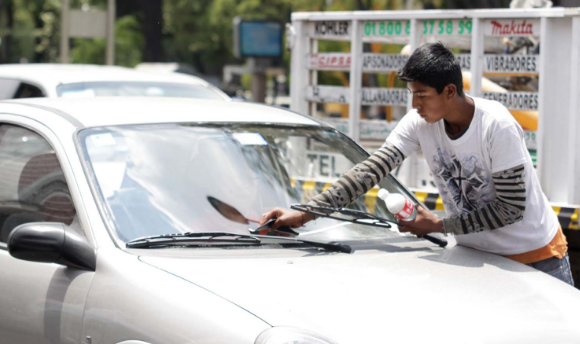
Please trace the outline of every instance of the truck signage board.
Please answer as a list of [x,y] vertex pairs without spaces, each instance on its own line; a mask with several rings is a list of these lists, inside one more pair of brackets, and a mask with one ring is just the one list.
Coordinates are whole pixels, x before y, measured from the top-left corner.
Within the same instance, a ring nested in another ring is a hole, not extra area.
[[420,22],[420,32],[424,35],[449,36],[470,36],[472,33],[472,20],[461,20],[424,20]]
[[[407,61],[409,57],[407,55],[391,54],[383,54],[365,53],[363,56],[363,72],[369,72],[382,73],[386,72],[397,71],[401,69]],[[351,54],[347,53],[320,53],[318,54],[311,54],[307,56],[307,68],[313,70],[337,70],[346,71],[350,70],[351,64]]]
[[307,68],[313,70],[328,70],[347,71],[350,69],[351,61],[351,53],[320,53],[318,54],[311,54],[307,55]]
[[487,20],[483,22],[483,30],[484,36],[508,36],[513,37],[520,36],[524,37],[529,36],[540,36],[540,20],[527,18],[528,19],[499,19]]
[[382,72],[399,71],[405,65],[409,58],[410,57],[406,55],[394,54],[374,54],[368,53],[363,55],[363,71],[368,72]]
[[[384,141],[394,129],[398,123],[398,121],[394,121],[388,122],[384,120],[361,120],[359,128],[360,128],[361,139],[368,140],[379,140]],[[348,135],[349,130],[348,127],[348,120],[343,118],[336,118],[324,117],[326,118],[321,118],[321,120],[338,130]]]
[[487,73],[498,73],[521,74],[539,74],[539,55],[535,54],[533,55],[484,55],[484,60],[483,71]]
[[455,54],[455,57],[456,59],[459,63],[462,71],[469,71],[471,67],[471,55],[469,54]]
[[362,88],[362,94],[361,105],[372,105],[395,106],[406,106],[407,102],[408,90],[400,88]]
[[306,89],[306,100],[313,102],[326,103],[338,103],[343,104],[348,103],[350,99],[349,88],[340,86],[308,86]]
[[309,37],[323,40],[350,40],[351,25],[351,21],[314,21],[308,23],[307,33]]
[[[398,88],[362,88],[361,98],[361,104],[364,105],[401,106],[406,106],[407,104],[408,91],[406,89]],[[332,86],[309,86],[306,90],[306,100],[313,102],[328,103],[338,103],[342,104],[349,103],[350,99],[350,87]]]
[[397,21],[369,21],[364,23],[364,37],[375,38],[382,38],[392,36],[397,36],[401,37],[410,35],[411,25],[409,20],[401,20]]
[[[483,72],[488,73],[527,74],[539,74],[539,55],[508,55],[488,54],[484,56]],[[374,72],[378,73],[395,71],[396,72],[402,68],[408,60],[409,55],[364,53],[362,58],[364,72]],[[307,68],[313,70],[331,70],[346,71],[350,70],[351,58],[351,53],[320,53],[307,55]],[[471,54],[455,54],[456,58],[460,65],[462,70],[469,71],[471,67]]]
[[483,98],[497,101],[503,104],[507,108],[511,110],[538,110],[538,101],[539,95],[535,92],[483,92]]

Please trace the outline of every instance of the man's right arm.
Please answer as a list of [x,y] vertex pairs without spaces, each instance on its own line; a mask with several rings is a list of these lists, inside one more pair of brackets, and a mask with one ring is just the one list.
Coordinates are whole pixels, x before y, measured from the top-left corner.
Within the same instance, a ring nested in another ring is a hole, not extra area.
[[364,161],[355,166],[324,192],[312,198],[309,204],[314,205],[338,208],[346,207],[377,184],[393,170],[401,164],[405,157],[402,152],[389,142],[387,142],[379,149]]
[[[341,208],[347,207],[352,202],[376,185],[392,171],[401,164],[405,158],[405,154],[409,155],[418,151],[420,147],[416,131],[417,121],[421,119],[415,112],[403,117],[397,126],[389,136],[383,146],[364,161],[355,166],[324,192],[314,197],[309,201],[308,205]],[[275,229],[283,225],[287,225],[299,228],[316,216],[282,208],[276,208],[271,211],[262,215],[260,225],[273,218],[278,218],[270,228]]]

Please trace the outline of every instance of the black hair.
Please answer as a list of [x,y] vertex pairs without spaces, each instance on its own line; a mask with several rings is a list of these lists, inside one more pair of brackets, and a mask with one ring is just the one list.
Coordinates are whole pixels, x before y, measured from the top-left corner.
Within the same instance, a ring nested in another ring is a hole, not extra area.
[[463,82],[461,68],[452,51],[445,47],[440,41],[436,43],[427,43],[422,45],[412,53],[408,61],[398,73],[400,79],[407,82],[419,82],[427,86],[435,88],[439,95],[447,85],[452,84],[456,86],[458,95],[463,95]]

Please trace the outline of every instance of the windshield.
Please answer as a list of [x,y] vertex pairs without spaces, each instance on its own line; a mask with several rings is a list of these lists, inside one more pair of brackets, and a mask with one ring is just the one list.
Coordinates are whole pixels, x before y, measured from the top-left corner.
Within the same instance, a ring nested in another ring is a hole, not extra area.
[[111,82],[94,82],[67,84],[62,84],[57,87],[57,93],[59,97],[67,98],[108,97],[114,96],[167,97],[194,98],[203,99],[214,99],[221,100],[225,99],[224,94],[217,90],[201,85],[149,82]]
[[[104,208],[114,224],[117,235],[124,241],[146,236],[185,232],[228,232],[248,234],[248,228],[256,228],[261,214],[276,207],[288,207],[296,203],[307,203],[310,198],[326,189],[344,173],[366,158],[366,153],[343,135],[334,130],[315,126],[290,126],[246,124],[193,125],[185,124],[148,125],[95,128],[82,130],[79,134],[87,165],[93,174]],[[355,225],[321,217],[298,231],[314,233],[330,226],[346,228],[327,231],[327,238],[338,241],[386,235],[389,229]],[[385,209],[384,202],[375,200],[378,188],[373,188],[350,207],[370,212],[389,219],[395,220]],[[214,198],[241,213],[242,221],[235,222],[221,214],[211,203]],[[390,177],[381,182],[381,186],[393,192],[406,192]],[[243,223],[244,218],[249,220],[248,224]]]

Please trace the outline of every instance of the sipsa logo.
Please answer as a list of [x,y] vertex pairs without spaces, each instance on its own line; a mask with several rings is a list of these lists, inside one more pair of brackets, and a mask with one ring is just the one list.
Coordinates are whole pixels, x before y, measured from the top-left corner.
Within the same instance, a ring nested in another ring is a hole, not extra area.
[[346,69],[350,68],[351,60],[351,54],[312,54],[310,60],[310,68],[317,69]]
[[496,36],[503,36],[526,35],[533,35],[533,23],[528,22],[524,19],[523,21],[512,20],[511,23],[503,23],[493,20],[491,22],[492,28],[491,35]]

